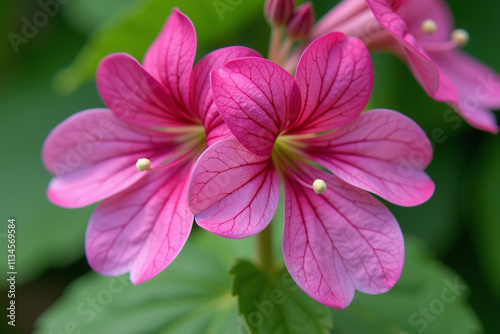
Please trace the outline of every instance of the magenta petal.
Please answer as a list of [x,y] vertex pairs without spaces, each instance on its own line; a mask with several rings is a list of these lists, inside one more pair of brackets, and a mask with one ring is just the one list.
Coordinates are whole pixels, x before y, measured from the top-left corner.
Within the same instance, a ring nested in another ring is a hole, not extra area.
[[307,48],[299,62],[297,69],[296,80],[300,90],[302,99],[302,111],[294,126],[301,132],[319,132],[331,129],[346,123],[358,116],[366,105],[371,93],[373,82],[373,68],[368,51],[362,41],[356,38],[346,38],[342,33],[332,33],[317,39]]
[[391,7],[396,11],[401,11],[405,9],[412,1],[413,0],[390,0]]
[[294,181],[285,177],[285,218],[283,252],[286,265],[295,282],[309,295],[319,302],[331,307],[344,308],[348,306],[353,298],[355,290],[371,294],[383,293],[391,289],[400,277],[404,260],[404,246],[402,234],[397,222],[388,209],[381,203],[365,192],[351,186],[332,175],[318,170],[313,175],[326,181],[328,187],[325,193],[318,195]]
[[[445,0],[420,0],[416,1],[412,1],[408,1],[408,4],[400,13],[406,24],[409,32],[418,37],[419,42],[442,42],[449,41],[454,26],[453,17],[449,7]],[[438,28],[433,34],[428,34],[422,33],[422,23],[426,20],[433,20],[436,24]]]
[[214,117],[209,112],[213,104],[213,99],[210,90],[210,72],[214,70],[218,70],[226,63],[232,60],[244,57],[260,57],[259,53],[249,48],[238,46],[233,46],[215,50],[204,57],[197,63],[193,69],[190,82],[190,94],[192,103],[191,105],[193,109],[197,111],[200,119],[204,120],[208,117],[210,119]]
[[432,159],[432,146],[429,140],[421,128],[409,118],[399,113],[388,110],[373,110],[362,114],[359,118],[327,134],[304,140],[309,147],[307,151],[312,159],[326,167],[341,179],[355,186],[372,192],[393,203],[404,206],[411,206],[420,204],[428,200],[432,196],[435,186],[433,182],[423,170],[428,166]]
[[75,208],[84,206],[94,203],[121,191],[142,178],[145,175],[137,170],[135,164],[139,158],[148,158],[155,164],[159,164],[176,146],[166,133],[137,128],[117,119],[108,109],[91,109],[75,114],[57,126],[49,135],[44,144],[42,154],[44,164],[48,170],[55,175],[48,188],[47,195],[52,202],[63,207]]
[[194,27],[189,18],[182,13],[176,8],[174,8],[162,31],[145,55],[144,62],[144,68],[156,78],[180,106],[188,106],[189,81],[196,53],[196,35]]
[[228,61],[243,57],[260,57],[259,53],[251,49],[238,46],[228,47],[216,50],[203,57],[195,66],[191,75],[190,86],[191,108],[197,113],[199,118],[203,121],[205,128],[207,139],[207,146],[210,146],[217,141],[225,138],[230,132],[227,126],[222,120],[218,110],[213,101],[212,93],[210,89],[210,71],[219,69]]
[[312,38],[316,38],[333,31],[336,31],[336,27],[362,11],[366,8],[366,4],[365,0],[342,0],[326,13],[313,27],[311,34]]
[[188,202],[198,224],[209,231],[219,235],[231,238],[242,238],[254,235],[263,230],[270,222],[276,210],[279,199],[279,177],[269,158],[253,154],[243,147],[235,138],[231,137],[216,143],[205,151],[198,160],[194,168],[189,189]]
[[98,67],[97,76],[97,84],[99,92],[106,105],[120,118],[130,123],[143,126],[156,127],[181,126],[186,124],[189,117],[176,104],[173,98],[169,95],[158,81],[142,68],[140,64],[132,57],[126,54],[113,54],[103,59]]
[[408,28],[405,22],[400,15],[392,5],[393,0],[366,0],[367,4],[372,11],[375,17],[383,27],[396,37],[403,39],[408,32]]
[[235,137],[250,151],[260,155],[266,156],[270,154],[275,140],[280,132],[285,128],[287,117],[291,114],[296,114],[300,101],[298,89],[291,75],[279,66],[267,60],[259,58],[243,58],[226,63],[221,70],[212,72],[211,86],[215,103],[225,121]]
[[142,180],[127,190],[104,201],[96,210],[92,216],[87,229],[86,238],[86,251],[88,262],[95,271],[107,275],[119,275],[130,271],[132,283],[137,284],[147,280],[156,275],[172,262],[179,253],[187,239],[192,226],[193,217],[187,206],[187,187],[189,172],[189,166],[183,166],[169,172],[162,172],[150,173]]
[[476,128],[494,133],[498,133],[499,130],[495,116],[489,109],[500,109],[500,76],[493,70],[460,50],[453,50],[446,52],[440,52],[430,53],[430,55],[440,70],[441,78],[441,84],[440,89],[437,94],[433,97],[437,100],[450,103],[467,122]]
[[379,22],[396,40],[401,46],[410,66],[410,69],[419,83],[430,96],[436,93],[439,87],[439,73],[433,62],[425,52],[413,35],[408,32],[408,26],[401,16],[395,11],[391,5],[392,1],[388,0],[366,0],[375,17]]

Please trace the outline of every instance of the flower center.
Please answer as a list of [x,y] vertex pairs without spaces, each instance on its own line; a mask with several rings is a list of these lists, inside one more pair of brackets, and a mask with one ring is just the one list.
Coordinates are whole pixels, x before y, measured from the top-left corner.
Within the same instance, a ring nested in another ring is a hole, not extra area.
[[198,156],[202,153],[206,146],[206,136],[204,128],[202,125],[194,125],[192,126],[171,128],[165,129],[166,128],[156,129],[158,130],[174,134],[173,142],[178,144],[176,152],[170,155],[168,159],[153,167],[151,161],[146,156],[137,160],[136,165],[137,170],[141,172],[146,171],[151,172],[165,170]]
[[278,171],[290,177],[306,188],[311,189],[317,194],[323,194],[326,190],[327,186],[325,181],[321,179],[315,179],[314,182],[306,182],[297,173],[302,170],[299,165],[304,164],[314,165],[314,162],[305,157],[304,150],[307,146],[296,139],[315,136],[311,134],[299,135],[288,135],[280,134],[274,144],[272,154],[272,159]]

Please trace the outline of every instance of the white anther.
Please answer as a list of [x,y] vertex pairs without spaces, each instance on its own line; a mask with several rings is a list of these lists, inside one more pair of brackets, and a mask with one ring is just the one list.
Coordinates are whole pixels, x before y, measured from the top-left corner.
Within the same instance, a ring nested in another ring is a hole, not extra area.
[[422,23],[421,28],[422,32],[423,32],[426,34],[430,35],[434,34],[437,30],[438,27],[435,21],[428,19]]
[[138,171],[145,171],[149,169],[151,165],[151,161],[149,159],[145,158],[140,158],[142,159],[138,159],[136,163],[136,167]]
[[323,194],[326,190],[327,186],[324,180],[318,179],[316,179],[313,183],[313,189],[316,194]]
[[462,47],[466,45],[468,43],[469,39],[469,35],[467,31],[463,29],[455,29],[452,33],[452,39],[458,46]]

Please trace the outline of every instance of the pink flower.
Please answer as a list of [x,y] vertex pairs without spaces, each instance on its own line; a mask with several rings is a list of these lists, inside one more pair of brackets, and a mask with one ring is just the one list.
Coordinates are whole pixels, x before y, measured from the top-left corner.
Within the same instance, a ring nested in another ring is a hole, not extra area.
[[398,205],[417,205],[427,200],[433,194],[434,184],[422,170],[429,164],[432,154],[430,142],[420,128],[407,117],[391,110],[372,110],[360,115],[370,96],[373,80],[373,70],[368,51],[360,40],[336,32],[317,39],[307,49],[299,62],[295,79],[280,66],[260,58],[244,58],[228,62],[218,71],[213,71],[211,84],[215,103],[234,136],[218,142],[205,151],[195,165],[188,193],[188,202],[198,224],[209,231],[229,238],[243,238],[260,232],[268,225],[276,210],[280,195],[280,177],[284,183],[285,199],[285,218],[283,250],[286,265],[293,278],[304,291],[321,303],[342,309],[350,303],[356,290],[373,294],[387,291],[396,283],[402,270],[404,255],[403,239],[398,223],[386,207],[364,190],[370,191]]
[[295,6],[295,0],[267,0],[264,7],[265,10],[265,14],[270,23],[279,26],[283,25],[287,25],[293,15]]
[[193,66],[196,49],[196,35],[191,21],[178,10],[174,9],[163,30],[146,54],[143,67],[128,54],[114,54],[107,57],[100,63],[97,74],[98,89],[108,109],[92,109],[83,111],[69,118],[55,128],[47,138],[43,148],[43,160],[46,168],[55,175],[48,188],[48,197],[55,204],[70,208],[82,207],[103,200],[91,217],[86,234],[86,252],[89,263],[94,270],[107,275],[117,275],[130,272],[132,282],[136,284],[152,278],[174,260],[186,241],[192,227],[193,217],[187,206],[187,187],[193,164],[205,148],[230,134],[213,103],[209,83],[209,73],[229,60],[242,56],[258,56],[257,52],[241,47],[231,47],[212,52]]
[[311,2],[306,2],[297,8],[294,13],[287,27],[287,35],[293,39],[299,40],[305,38],[310,32],[314,22],[314,13],[313,8]]
[[490,109],[500,109],[500,77],[495,71],[458,49],[468,42],[468,34],[462,29],[453,30],[454,26],[451,12],[445,2],[440,0],[344,0],[318,23],[312,36],[318,36],[329,31],[341,31],[349,35],[358,37],[364,40],[370,48],[390,48],[405,59],[414,75],[429,96],[438,101],[447,102],[473,127],[498,134],[498,126],[494,115]]

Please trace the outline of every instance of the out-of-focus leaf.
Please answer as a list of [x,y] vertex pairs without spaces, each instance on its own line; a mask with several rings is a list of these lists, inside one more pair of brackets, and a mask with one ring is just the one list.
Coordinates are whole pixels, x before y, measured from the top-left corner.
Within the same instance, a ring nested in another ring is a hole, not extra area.
[[481,333],[481,325],[476,315],[468,305],[465,299],[470,293],[468,286],[463,282],[459,276],[433,257],[423,245],[413,239],[406,240],[406,261],[402,276],[396,286],[387,293],[379,295],[368,295],[357,293],[351,305],[345,310],[332,310],[335,325],[334,334],[364,333],[377,334],[398,334],[421,333],[432,334],[437,333],[472,334]]
[[[55,94],[51,89],[50,83],[53,73],[70,60],[82,45],[83,39],[55,16],[47,25],[39,30],[39,34],[30,39],[28,43],[20,45],[17,55],[11,48],[7,53],[8,61],[0,83],[0,150],[4,163],[0,164],[0,211],[3,217],[0,223],[0,257],[7,259],[6,248],[7,220],[10,216],[16,218],[16,283],[21,284],[30,281],[49,268],[61,268],[71,264],[84,256],[84,242],[85,228],[93,207],[76,210],[63,209],[52,204],[47,200],[45,193],[51,176],[42,165],[41,154],[43,142],[53,127],[72,114],[89,107],[97,107],[102,105],[94,85],[86,85],[71,95],[62,97]],[[33,15],[32,9],[41,10],[36,1],[29,6],[25,3],[17,1],[15,7],[16,11],[10,12],[11,23],[23,23],[19,20],[24,16],[30,19]],[[23,26],[14,24],[11,31],[21,34]],[[5,287],[7,281],[1,280],[0,287]]]
[[500,140],[499,136],[491,137],[489,135],[473,164],[475,168],[469,176],[468,189],[467,193],[472,195],[473,203],[468,202],[463,204],[469,209],[474,209],[469,213],[470,228],[473,233],[473,238],[483,270],[490,286],[500,300],[500,186]]
[[73,0],[62,6],[61,11],[65,18],[67,23],[86,35],[91,32],[102,23],[121,9],[139,0],[109,0],[105,1],[97,0]]
[[38,319],[36,334],[64,332],[68,327],[75,332],[99,334],[119,333],[124,334],[148,333],[181,334],[191,333],[208,334],[222,334],[247,333],[244,323],[237,315],[236,298],[231,296],[228,269],[235,256],[244,257],[253,250],[252,239],[238,240],[225,239],[203,232],[202,239],[194,237],[189,240],[177,259],[163,272],[153,279],[136,286],[132,285],[127,276],[113,277],[101,276],[95,273],[90,273],[78,279],[71,284],[63,297]]
[[141,60],[145,51],[155,38],[165,22],[173,7],[177,7],[190,17],[196,28],[198,39],[198,45],[200,49],[207,45],[221,45],[228,37],[237,35],[250,22],[258,15],[262,15],[263,2],[259,0],[218,0],[210,1],[188,0],[144,0],[133,4],[126,9],[122,10],[103,25],[91,36],[88,43],[70,66],[59,73],[56,79],[56,87],[62,91],[70,92],[76,88],[83,82],[93,77],[98,63],[104,56],[114,52],[126,52]]
[[238,296],[239,313],[243,315],[252,334],[327,334],[332,326],[331,318],[327,307],[317,302],[301,291],[285,269],[274,275],[268,274],[247,261],[239,261],[230,272],[234,275],[233,288],[233,294]]
[[[86,87],[71,96],[63,98],[54,97],[45,81],[39,79],[34,83],[26,83],[22,88],[5,90],[2,95],[2,111],[0,125],[1,140],[0,147],[4,161],[1,168],[1,177],[2,191],[0,195],[0,210],[4,219],[1,223],[0,238],[0,256],[6,260],[7,218],[16,218],[16,259],[17,283],[24,283],[48,268],[65,266],[82,257],[84,253],[84,242],[85,228],[93,207],[76,210],[63,209],[51,204],[47,199],[45,193],[51,175],[43,168],[41,160],[41,152],[43,141],[52,128],[66,116],[70,115],[89,103],[99,104],[94,87]],[[7,282],[2,279],[0,286],[6,286]]]

